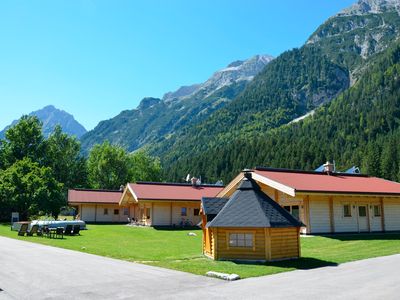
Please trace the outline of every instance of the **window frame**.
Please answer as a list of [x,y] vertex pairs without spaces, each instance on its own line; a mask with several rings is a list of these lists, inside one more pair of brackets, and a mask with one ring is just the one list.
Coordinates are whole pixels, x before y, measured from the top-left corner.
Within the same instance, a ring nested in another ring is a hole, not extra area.
[[103,213],[103,215],[108,215],[108,208],[104,208]]
[[[233,249],[242,250],[246,250],[246,251],[250,250],[254,251],[256,250],[255,243],[256,232],[253,230],[228,230],[230,231],[226,231],[226,248],[229,250]],[[247,234],[252,235],[252,246],[233,246],[230,244],[231,238],[231,234],[242,234],[246,235]]]
[[129,216],[129,208],[125,207],[124,209],[123,207],[123,215],[125,216]]
[[[352,206],[351,204],[347,203],[343,203],[342,205],[342,209],[343,217],[346,218],[351,218],[353,217]],[[349,215],[346,215],[345,206],[348,206],[349,208]]]
[[[200,214],[200,209],[198,208],[194,208],[193,211],[193,215],[195,216],[199,216]],[[197,215],[196,213],[197,210]]]
[[[373,216],[376,217],[381,217],[382,215],[382,210],[381,205],[377,204],[373,204]],[[377,211],[375,210],[378,209],[378,213],[380,214],[376,214]]]
[[145,210],[145,216],[147,220],[150,220],[151,218],[151,207],[146,207]]
[[113,212],[114,215],[119,215],[120,212],[119,209],[114,209]]
[[187,208],[188,207],[181,207],[181,217],[187,217],[187,210],[188,212]]

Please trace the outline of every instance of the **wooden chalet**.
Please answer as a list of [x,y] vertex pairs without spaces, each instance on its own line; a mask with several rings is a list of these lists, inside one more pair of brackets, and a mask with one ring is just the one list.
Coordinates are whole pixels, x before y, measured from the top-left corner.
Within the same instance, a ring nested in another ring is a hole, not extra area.
[[203,198],[201,211],[202,217],[203,239],[203,254],[217,260],[245,260],[268,261],[296,258],[300,257],[300,228],[303,224],[263,192],[258,184],[252,178],[250,173],[246,173],[240,181],[233,194],[228,198]]

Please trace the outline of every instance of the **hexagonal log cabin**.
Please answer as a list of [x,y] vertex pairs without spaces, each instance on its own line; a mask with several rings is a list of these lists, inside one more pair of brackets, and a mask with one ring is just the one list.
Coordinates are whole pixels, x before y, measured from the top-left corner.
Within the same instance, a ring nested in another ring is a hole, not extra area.
[[203,198],[201,207],[203,236],[203,254],[217,260],[241,260],[270,261],[296,258],[300,257],[300,228],[304,225],[262,191],[258,185],[252,178],[250,173],[246,173],[234,194],[229,198]]

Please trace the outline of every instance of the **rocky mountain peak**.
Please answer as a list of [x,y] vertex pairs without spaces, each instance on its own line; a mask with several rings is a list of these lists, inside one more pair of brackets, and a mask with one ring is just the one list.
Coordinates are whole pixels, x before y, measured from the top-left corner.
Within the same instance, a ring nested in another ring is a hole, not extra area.
[[273,58],[271,55],[256,55],[246,60],[238,60],[231,63],[226,67],[214,73],[205,83],[188,86],[183,86],[174,92],[166,93],[163,97],[163,101],[179,101],[192,96],[197,93],[202,93],[205,97],[224,87],[240,81],[249,81],[253,79]]
[[391,10],[395,10],[400,14],[400,0],[359,0],[358,2],[347,8],[338,13],[337,16],[350,16],[355,15],[376,14],[386,12]]
[[[77,121],[75,119],[72,115],[68,113],[63,110],[58,109],[52,105],[47,105],[41,109],[29,113],[30,116],[35,116],[43,123],[42,128],[43,133],[46,137],[50,135],[56,125],[61,125],[63,132],[64,132],[70,135],[73,135],[79,138],[86,133],[86,129]],[[14,120],[9,126],[5,127],[3,131],[0,131],[0,137],[4,137],[6,130],[18,122],[18,120]]]
[[152,106],[161,102],[161,99],[157,98],[150,97],[146,97],[142,99],[137,109],[142,110],[144,110],[151,107]]

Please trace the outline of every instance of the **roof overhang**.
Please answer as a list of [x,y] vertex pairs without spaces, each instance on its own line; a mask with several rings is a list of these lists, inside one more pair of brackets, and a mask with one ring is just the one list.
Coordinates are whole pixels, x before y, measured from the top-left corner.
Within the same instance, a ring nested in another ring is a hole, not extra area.
[[121,197],[119,204],[121,206],[137,203],[138,201],[138,199],[136,195],[128,183],[125,188]]
[[273,188],[282,192],[293,197],[297,196],[296,195],[296,191],[295,189],[291,187],[278,182],[273,180],[269,178],[258,174],[254,172],[252,174],[252,178],[257,181],[262,183]]
[[[296,191],[294,188],[290,187],[261,175],[257,174],[256,172],[252,171],[251,173],[253,179],[259,182],[278,190],[293,197],[297,196],[296,195]],[[241,181],[244,177],[244,172],[242,172],[234,178],[221,192],[217,194],[217,197],[227,197],[227,196]]]
[[349,192],[328,191],[315,191],[299,190],[295,193],[299,196],[313,195],[322,196],[344,196],[357,197],[361,196],[368,197],[391,197],[396,198],[400,197],[400,194],[388,193],[377,193],[357,192],[353,192],[349,191]]

